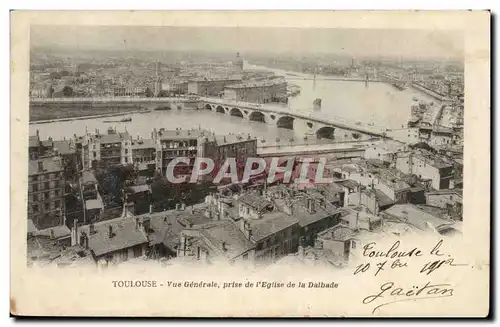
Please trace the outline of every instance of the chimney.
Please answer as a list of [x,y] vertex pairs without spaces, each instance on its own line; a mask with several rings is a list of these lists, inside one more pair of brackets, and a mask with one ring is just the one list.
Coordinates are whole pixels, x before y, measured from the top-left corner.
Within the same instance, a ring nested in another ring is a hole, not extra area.
[[299,241],[298,252],[298,256],[300,260],[304,259],[305,253],[305,249],[304,245],[305,241],[304,237],[301,237]]
[[89,239],[86,233],[84,233],[84,245],[83,245],[85,249],[88,249],[89,247]]
[[142,226],[145,232],[145,233],[149,233],[149,232],[151,228],[151,221],[149,217],[145,218],[144,218],[142,222]]
[[293,207],[292,203],[289,203],[288,200],[285,204],[283,209],[286,214],[291,215],[293,214]]
[[37,128],[36,132],[36,136],[39,137],[39,131]]
[[152,214],[153,212],[153,204],[150,204],[149,207],[149,214]]
[[89,226],[89,234],[92,235],[96,233],[94,224],[92,222]]
[[222,204],[220,205],[219,216],[219,220],[221,220],[225,218],[225,208],[224,204]]
[[310,213],[312,214],[316,212],[315,209],[315,203],[314,199],[309,199],[311,198],[307,199],[307,208],[309,212]]
[[55,233],[53,229],[50,229],[50,239],[55,239]]
[[179,211],[180,209],[180,203],[176,203],[175,208],[176,211]]
[[86,239],[86,235],[82,230],[79,237],[79,244],[84,247],[86,247],[86,242],[85,237]]
[[181,203],[180,208],[181,211],[184,211],[185,209],[185,203]]
[[38,172],[43,172],[44,168],[43,167],[43,161],[41,160],[39,161],[38,162]]
[[79,245],[78,244],[78,220],[76,219],[74,219],[73,225],[71,231],[71,246]]
[[112,225],[108,225],[108,237],[111,238],[113,237],[113,229]]

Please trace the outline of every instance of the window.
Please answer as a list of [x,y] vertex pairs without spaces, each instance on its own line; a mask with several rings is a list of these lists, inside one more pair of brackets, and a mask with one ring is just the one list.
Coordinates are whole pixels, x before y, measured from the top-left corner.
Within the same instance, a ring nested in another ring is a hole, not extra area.
[[36,213],[38,212],[39,208],[39,206],[37,205],[33,205],[32,208],[33,212]]
[[54,202],[54,206],[56,209],[60,208],[60,202],[61,201],[57,200],[55,201]]
[[352,249],[356,249],[356,242],[355,241],[351,241],[351,245]]
[[134,257],[138,257],[142,256],[142,248],[140,247],[136,247],[133,249]]
[[50,204],[49,203],[45,203],[44,205],[44,209],[45,211],[49,211],[50,209]]
[[55,197],[59,197],[60,195],[60,191],[58,190],[56,190],[54,191]]

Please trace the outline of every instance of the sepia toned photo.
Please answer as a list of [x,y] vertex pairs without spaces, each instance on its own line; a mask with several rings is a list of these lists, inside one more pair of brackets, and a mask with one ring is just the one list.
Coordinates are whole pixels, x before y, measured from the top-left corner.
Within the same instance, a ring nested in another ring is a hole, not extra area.
[[[489,309],[489,12],[403,12],[399,13],[329,12],[75,12],[12,12],[12,176],[12,275],[11,313],[16,315],[69,316],[219,316],[233,317],[487,316]],[[129,296],[145,300],[145,305],[125,300]]]

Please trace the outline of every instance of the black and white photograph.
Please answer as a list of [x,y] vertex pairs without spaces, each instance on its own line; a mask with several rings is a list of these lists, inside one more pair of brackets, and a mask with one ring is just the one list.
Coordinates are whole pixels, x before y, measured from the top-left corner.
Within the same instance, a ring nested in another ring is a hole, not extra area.
[[[61,273],[91,268],[89,277],[144,265],[167,273],[176,269],[238,269],[248,275],[268,274],[290,278],[297,270],[318,269],[332,277],[328,280],[310,278],[296,281],[258,280],[253,284],[231,280],[191,280],[186,270],[184,282],[150,277],[143,280],[115,278],[106,292],[135,288],[202,288],[227,290],[247,287],[267,289],[300,288],[347,293],[365,274],[381,280],[377,284],[360,282],[362,298],[353,299],[369,314],[390,314],[389,310],[439,305],[441,298],[456,296],[459,287],[433,276],[470,272],[472,263],[445,251],[467,238],[468,223],[466,193],[474,178],[463,166],[475,149],[463,154],[469,132],[465,117],[480,107],[468,107],[465,72],[467,52],[466,31],[454,28],[334,27],[212,26],[148,25],[146,20],[143,25],[29,24],[29,73],[28,146],[22,148],[28,161],[25,186],[26,270],[58,269]],[[428,279],[402,286],[394,278],[411,270]],[[334,276],[350,276],[353,280],[345,283]]]

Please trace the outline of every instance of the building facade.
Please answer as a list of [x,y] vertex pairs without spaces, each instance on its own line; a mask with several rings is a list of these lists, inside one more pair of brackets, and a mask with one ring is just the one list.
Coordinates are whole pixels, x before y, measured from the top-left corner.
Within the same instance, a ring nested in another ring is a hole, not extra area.
[[286,103],[287,99],[287,84],[285,80],[281,78],[275,79],[265,80],[225,86],[223,98],[230,100],[257,103]]
[[57,157],[52,157],[35,160],[30,160],[29,164],[28,189],[28,218],[32,220],[36,227],[40,229],[56,226],[64,224],[65,206],[65,186],[64,169],[61,162],[61,158]]
[[97,128],[95,134],[86,133],[82,145],[82,164],[84,169],[92,168],[99,164],[108,165],[123,165],[132,164],[132,157],[131,140],[128,132],[118,133],[114,130],[110,128],[107,134],[100,134]]

